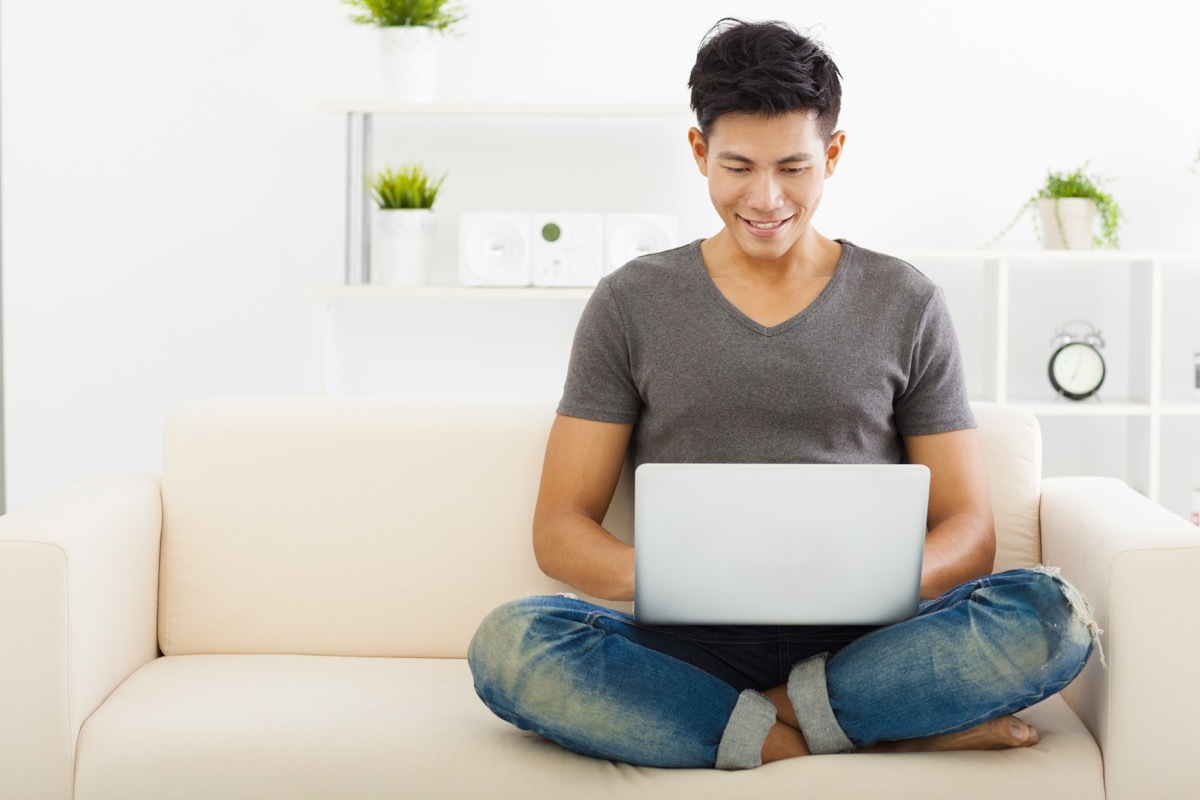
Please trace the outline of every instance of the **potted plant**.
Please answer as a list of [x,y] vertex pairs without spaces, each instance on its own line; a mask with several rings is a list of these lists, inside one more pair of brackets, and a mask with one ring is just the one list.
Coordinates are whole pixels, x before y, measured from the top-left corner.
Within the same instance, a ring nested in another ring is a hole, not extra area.
[[453,31],[465,18],[463,7],[453,0],[341,0],[359,12],[350,17],[355,23],[380,27],[384,95],[386,99],[404,102],[431,102],[434,97],[437,45],[441,35]]
[[[1113,197],[1101,188],[1105,180],[1087,173],[1089,162],[1070,173],[1049,172],[1045,184],[1021,206],[1013,220],[990,244],[994,244],[1010,232],[1026,212],[1033,216],[1035,228],[1045,247],[1052,249],[1088,249],[1093,246],[1116,249],[1118,245],[1119,222],[1123,215]],[[1100,224],[1100,233],[1093,233],[1097,216]]]
[[436,219],[433,207],[446,176],[433,177],[420,164],[408,164],[397,169],[385,168],[369,179],[371,192],[378,205],[371,251],[371,276],[374,283],[396,286],[423,286],[430,282],[433,264]]

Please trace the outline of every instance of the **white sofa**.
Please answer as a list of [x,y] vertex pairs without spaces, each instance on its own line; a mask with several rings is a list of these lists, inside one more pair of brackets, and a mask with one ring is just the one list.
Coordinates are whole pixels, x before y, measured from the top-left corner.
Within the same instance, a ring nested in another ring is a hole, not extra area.
[[[298,398],[209,401],[182,408],[168,422],[162,477],[140,474],[99,475],[0,519],[0,799],[146,800],[268,798],[695,798],[808,797],[1137,799],[1200,797],[1200,760],[1194,754],[1200,710],[1196,673],[1200,658],[1200,533],[1112,478],[1040,479],[1040,439],[1035,418],[1011,408],[978,404],[1001,541],[996,570],[1041,562],[1055,565],[1090,598],[1103,629],[1107,670],[1095,658],[1067,692],[1023,713],[1043,734],[1036,748],[1001,752],[810,757],[737,773],[640,768],[577,756],[495,720],[474,694],[463,654],[476,625],[491,608],[514,596],[565,590],[539,573],[530,552],[529,525],[552,408],[490,403]],[[607,523],[628,537],[631,501],[624,481]]]

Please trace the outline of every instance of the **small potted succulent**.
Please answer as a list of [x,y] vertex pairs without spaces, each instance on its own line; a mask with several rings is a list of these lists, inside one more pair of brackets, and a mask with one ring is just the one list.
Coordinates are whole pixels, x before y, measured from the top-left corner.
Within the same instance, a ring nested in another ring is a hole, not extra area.
[[[1033,217],[1036,230],[1045,247],[1051,249],[1089,249],[1094,246],[1114,249],[1118,247],[1119,223],[1123,216],[1114,198],[1101,188],[1105,180],[1087,173],[1088,162],[1071,173],[1050,172],[1043,187],[1022,205],[1012,222],[993,240],[992,245],[1009,233],[1027,212]],[[1094,233],[1097,217],[1100,225],[1100,233]]]
[[433,268],[436,217],[433,207],[446,176],[434,177],[420,164],[407,164],[397,169],[385,168],[368,179],[372,194],[377,203],[371,250],[371,278],[373,283],[395,286],[421,286],[429,284]]
[[434,96],[438,41],[442,35],[453,31],[465,18],[464,8],[453,0],[341,0],[357,11],[351,18],[354,23],[377,26],[380,30],[384,99],[402,102],[432,102]]

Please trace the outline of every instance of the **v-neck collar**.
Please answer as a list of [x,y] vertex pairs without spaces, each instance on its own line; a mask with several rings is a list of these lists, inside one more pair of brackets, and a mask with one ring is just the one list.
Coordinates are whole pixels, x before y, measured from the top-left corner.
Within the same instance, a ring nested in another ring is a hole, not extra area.
[[774,326],[766,326],[754,320],[737,307],[719,288],[708,273],[701,248],[702,240],[695,240],[691,246],[696,275],[714,301],[739,323],[762,336],[771,337],[786,332],[797,325],[824,303],[840,279],[851,258],[854,246],[846,240],[836,239],[842,249],[833,274],[816,298],[803,309],[793,316]]

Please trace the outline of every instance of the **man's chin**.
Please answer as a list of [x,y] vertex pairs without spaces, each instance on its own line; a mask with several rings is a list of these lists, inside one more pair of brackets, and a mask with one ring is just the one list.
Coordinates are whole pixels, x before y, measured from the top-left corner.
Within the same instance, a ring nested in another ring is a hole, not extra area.
[[797,244],[797,237],[791,236],[766,239],[748,235],[732,237],[735,244],[745,257],[751,259],[759,261],[773,261],[784,257]]

